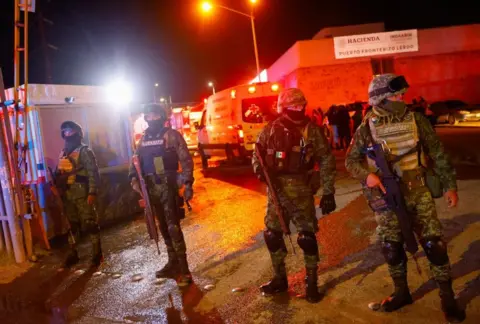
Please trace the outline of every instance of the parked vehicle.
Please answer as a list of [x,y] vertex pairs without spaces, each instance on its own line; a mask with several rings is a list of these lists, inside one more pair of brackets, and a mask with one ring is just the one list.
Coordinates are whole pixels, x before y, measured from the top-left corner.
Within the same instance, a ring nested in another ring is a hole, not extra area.
[[236,157],[244,158],[250,155],[254,148],[254,144],[258,135],[265,125],[276,117],[276,106],[278,94],[280,87],[277,83],[260,83],[241,85],[220,91],[208,98],[198,129],[199,152],[204,166],[208,164],[207,159],[214,156],[232,158]]
[[200,123],[202,115],[204,111],[204,102],[198,105],[191,108],[188,112],[188,123],[185,124],[184,132],[183,135],[188,147],[189,151],[197,151],[198,147],[198,126]]
[[480,121],[480,106],[476,105],[469,105],[463,101],[457,100],[447,100],[433,103],[429,106],[437,118],[436,123],[448,123],[452,125],[458,124],[459,122],[476,121]]

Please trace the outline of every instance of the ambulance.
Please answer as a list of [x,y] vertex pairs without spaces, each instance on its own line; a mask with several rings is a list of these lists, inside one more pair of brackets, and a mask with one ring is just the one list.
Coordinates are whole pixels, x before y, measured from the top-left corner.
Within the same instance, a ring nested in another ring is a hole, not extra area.
[[203,161],[211,157],[226,157],[230,159],[236,157],[244,158],[251,155],[258,135],[265,125],[277,117],[276,109],[278,94],[282,87],[277,83],[265,82],[237,86],[227,89],[218,92],[207,99],[200,123],[196,126],[198,130],[198,142],[199,152]]

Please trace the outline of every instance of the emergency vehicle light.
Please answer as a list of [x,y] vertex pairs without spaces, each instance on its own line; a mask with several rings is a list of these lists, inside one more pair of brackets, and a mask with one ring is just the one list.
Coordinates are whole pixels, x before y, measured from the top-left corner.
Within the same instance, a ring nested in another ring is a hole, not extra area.
[[238,134],[240,138],[244,138],[244,134],[243,130],[239,130],[238,133]]
[[128,82],[121,80],[117,80],[106,86],[106,92],[107,100],[113,103],[126,105],[130,103],[133,98],[133,94],[132,87]]
[[231,98],[234,99],[236,98],[236,90],[231,90]]
[[256,87],[255,86],[251,86],[248,88],[248,92],[251,94],[255,93],[256,89]]
[[277,84],[272,84],[271,89],[274,93],[275,92],[278,91],[279,87],[279,85]]

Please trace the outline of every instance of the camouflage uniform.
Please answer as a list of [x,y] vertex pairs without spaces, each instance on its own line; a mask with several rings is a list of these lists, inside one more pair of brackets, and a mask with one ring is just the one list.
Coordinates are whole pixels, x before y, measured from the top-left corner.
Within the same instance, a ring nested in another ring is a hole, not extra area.
[[[320,177],[323,180],[323,197],[329,197],[334,206],[334,198],[335,160],[321,127],[305,119],[304,111],[306,102],[302,92],[297,89],[287,89],[280,94],[278,104],[281,111],[283,107],[288,110],[290,106],[303,108],[303,110],[293,111],[294,118],[299,118],[299,122],[293,123],[287,112],[267,125],[259,135],[257,142],[262,147],[274,154],[283,153],[275,151],[286,151],[289,155],[299,151],[299,146],[282,149],[277,146],[276,150],[272,142],[281,142],[288,132],[297,133],[296,138],[301,137],[299,143],[290,143],[297,146],[303,141],[304,148],[308,148],[304,154],[304,166],[299,168],[298,172],[276,172],[275,179],[277,186],[276,192],[278,196],[280,205],[284,212],[284,219],[287,226],[292,221],[299,233],[298,243],[304,252],[304,260],[307,271],[307,279],[310,273],[311,287],[309,294],[307,282],[307,300],[311,295],[313,300],[317,300],[318,295],[316,280],[317,265],[319,261],[318,247],[315,235],[318,229],[313,196],[320,187]],[[262,286],[262,292],[267,293],[272,293],[284,291],[288,284],[286,280],[285,258],[287,254],[287,250],[283,238],[282,230],[271,193],[269,191],[265,221],[266,229],[264,236],[272,261],[275,277],[270,284]],[[263,173],[258,157],[255,152],[252,159],[254,171],[261,178]],[[314,163],[318,163],[321,170],[320,176],[314,172],[313,167]],[[279,289],[270,289],[275,281],[280,282]],[[328,213],[335,209],[330,207]]]
[[[384,301],[382,305],[386,311],[391,311],[412,302],[406,281],[407,260],[403,245],[403,239],[397,216],[387,205],[379,188],[367,188],[366,183],[367,176],[371,173],[376,173],[381,177],[374,164],[365,154],[367,147],[374,143],[384,142],[389,148],[393,157],[401,157],[398,161],[393,163],[392,168],[400,178],[401,189],[405,199],[407,210],[413,219],[413,229],[425,251],[430,263],[431,272],[436,281],[440,283],[449,282],[451,277],[446,245],[442,240],[442,227],[437,215],[434,201],[431,192],[425,184],[425,178],[427,155],[434,163],[434,170],[440,179],[445,191],[457,189],[455,171],[449,162],[442,145],[428,120],[419,113],[407,111],[403,102],[395,106],[404,108],[397,110],[390,110],[386,99],[406,91],[408,84],[402,89],[389,88],[389,82],[398,77],[392,74],[384,74],[375,78],[370,85],[370,103],[373,107],[356,131],[346,156],[345,166],[351,175],[362,182],[364,194],[375,213],[377,224],[377,233],[382,244],[382,251],[387,262],[390,274],[394,281],[396,290],[389,300]],[[389,302],[401,292],[405,297],[404,302],[388,308]]]
[[[98,222],[98,217],[94,205],[88,203],[88,198],[97,196],[100,178],[96,158],[92,150],[86,145],[80,142],[83,135],[80,125],[69,121],[62,124],[62,135],[67,141],[66,146],[72,146],[62,150],[56,172],[57,186],[61,187],[62,191],[62,200],[65,213],[69,221],[73,236],[69,238],[69,242],[75,250],[72,252],[76,255],[75,242],[79,240],[81,230],[88,235],[92,245],[93,253],[93,258],[100,258],[101,253],[100,236]],[[79,131],[79,136],[73,144],[68,143],[68,136],[63,136],[64,130],[70,127]],[[98,259],[95,263],[101,262]]]
[[[304,174],[296,175],[281,175],[276,178],[281,188],[278,192],[281,204],[285,211],[285,221],[288,225],[292,221],[298,232],[309,232],[314,233],[318,232],[318,222],[316,218],[316,214],[313,196],[321,183],[314,184],[308,181],[308,175]],[[321,128],[313,123],[309,122],[301,131],[306,133],[306,142],[313,144],[314,150],[312,158],[320,164],[321,176],[323,180],[323,195],[334,194],[334,183],[336,171],[335,166],[335,158],[331,152],[330,148]],[[268,194],[267,207],[265,222],[267,229],[278,232],[282,231],[271,195],[272,194]],[[257,142],[265,148],[273,127],[278,126],[285,127],[282,123],[285,117],[280,117],[266,126],[259,135]],[[319,261],[318,254],[313,256],[304,255],[306,266],[315,267]],[[283,250],[278,252],[278,255],[272,255],[273,264],[282,263],[287,253]],[[261,172],[258,160],[255,154],[253,157],[253,167],[256,174]]]
[[[167,127],[153,128],[149,126],[140,140],[135,154],[139,156],[142,169],[150,197],[151,204],[159,223],[159,227],[167,249],[169,259],[167,265],[161,270],[156,273],[159,278],[170,274],[179,266],[182,273],[186,275],[190,274],[188,269],[185,240],[180,225],[181,215],[179,215],[179,188],[177,182],[177,171],[179,162],[182,169],[182,178],[184,182],[190,189],[194,181],[193,172],[194,164],[183,136],[177,131]],[[136,178],[137,174],[133,163],[130,168],[129,178]]]

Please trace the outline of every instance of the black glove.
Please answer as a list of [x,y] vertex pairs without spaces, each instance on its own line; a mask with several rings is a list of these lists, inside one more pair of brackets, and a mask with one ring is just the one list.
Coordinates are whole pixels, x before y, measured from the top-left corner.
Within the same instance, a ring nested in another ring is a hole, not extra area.
[[185,185],[184,194],[184,199],[187,201],[191,201],[189,200],[193,199],[194,194],[192,184],[191,185],[190,183]]
[[329,194],[327,195],[323,195],[320,201],[319,208],[323,209],[322,210],[322,215],[326,215],[331,213],[332,212],[336,209],[336,205],[334,196],[333,194]]

